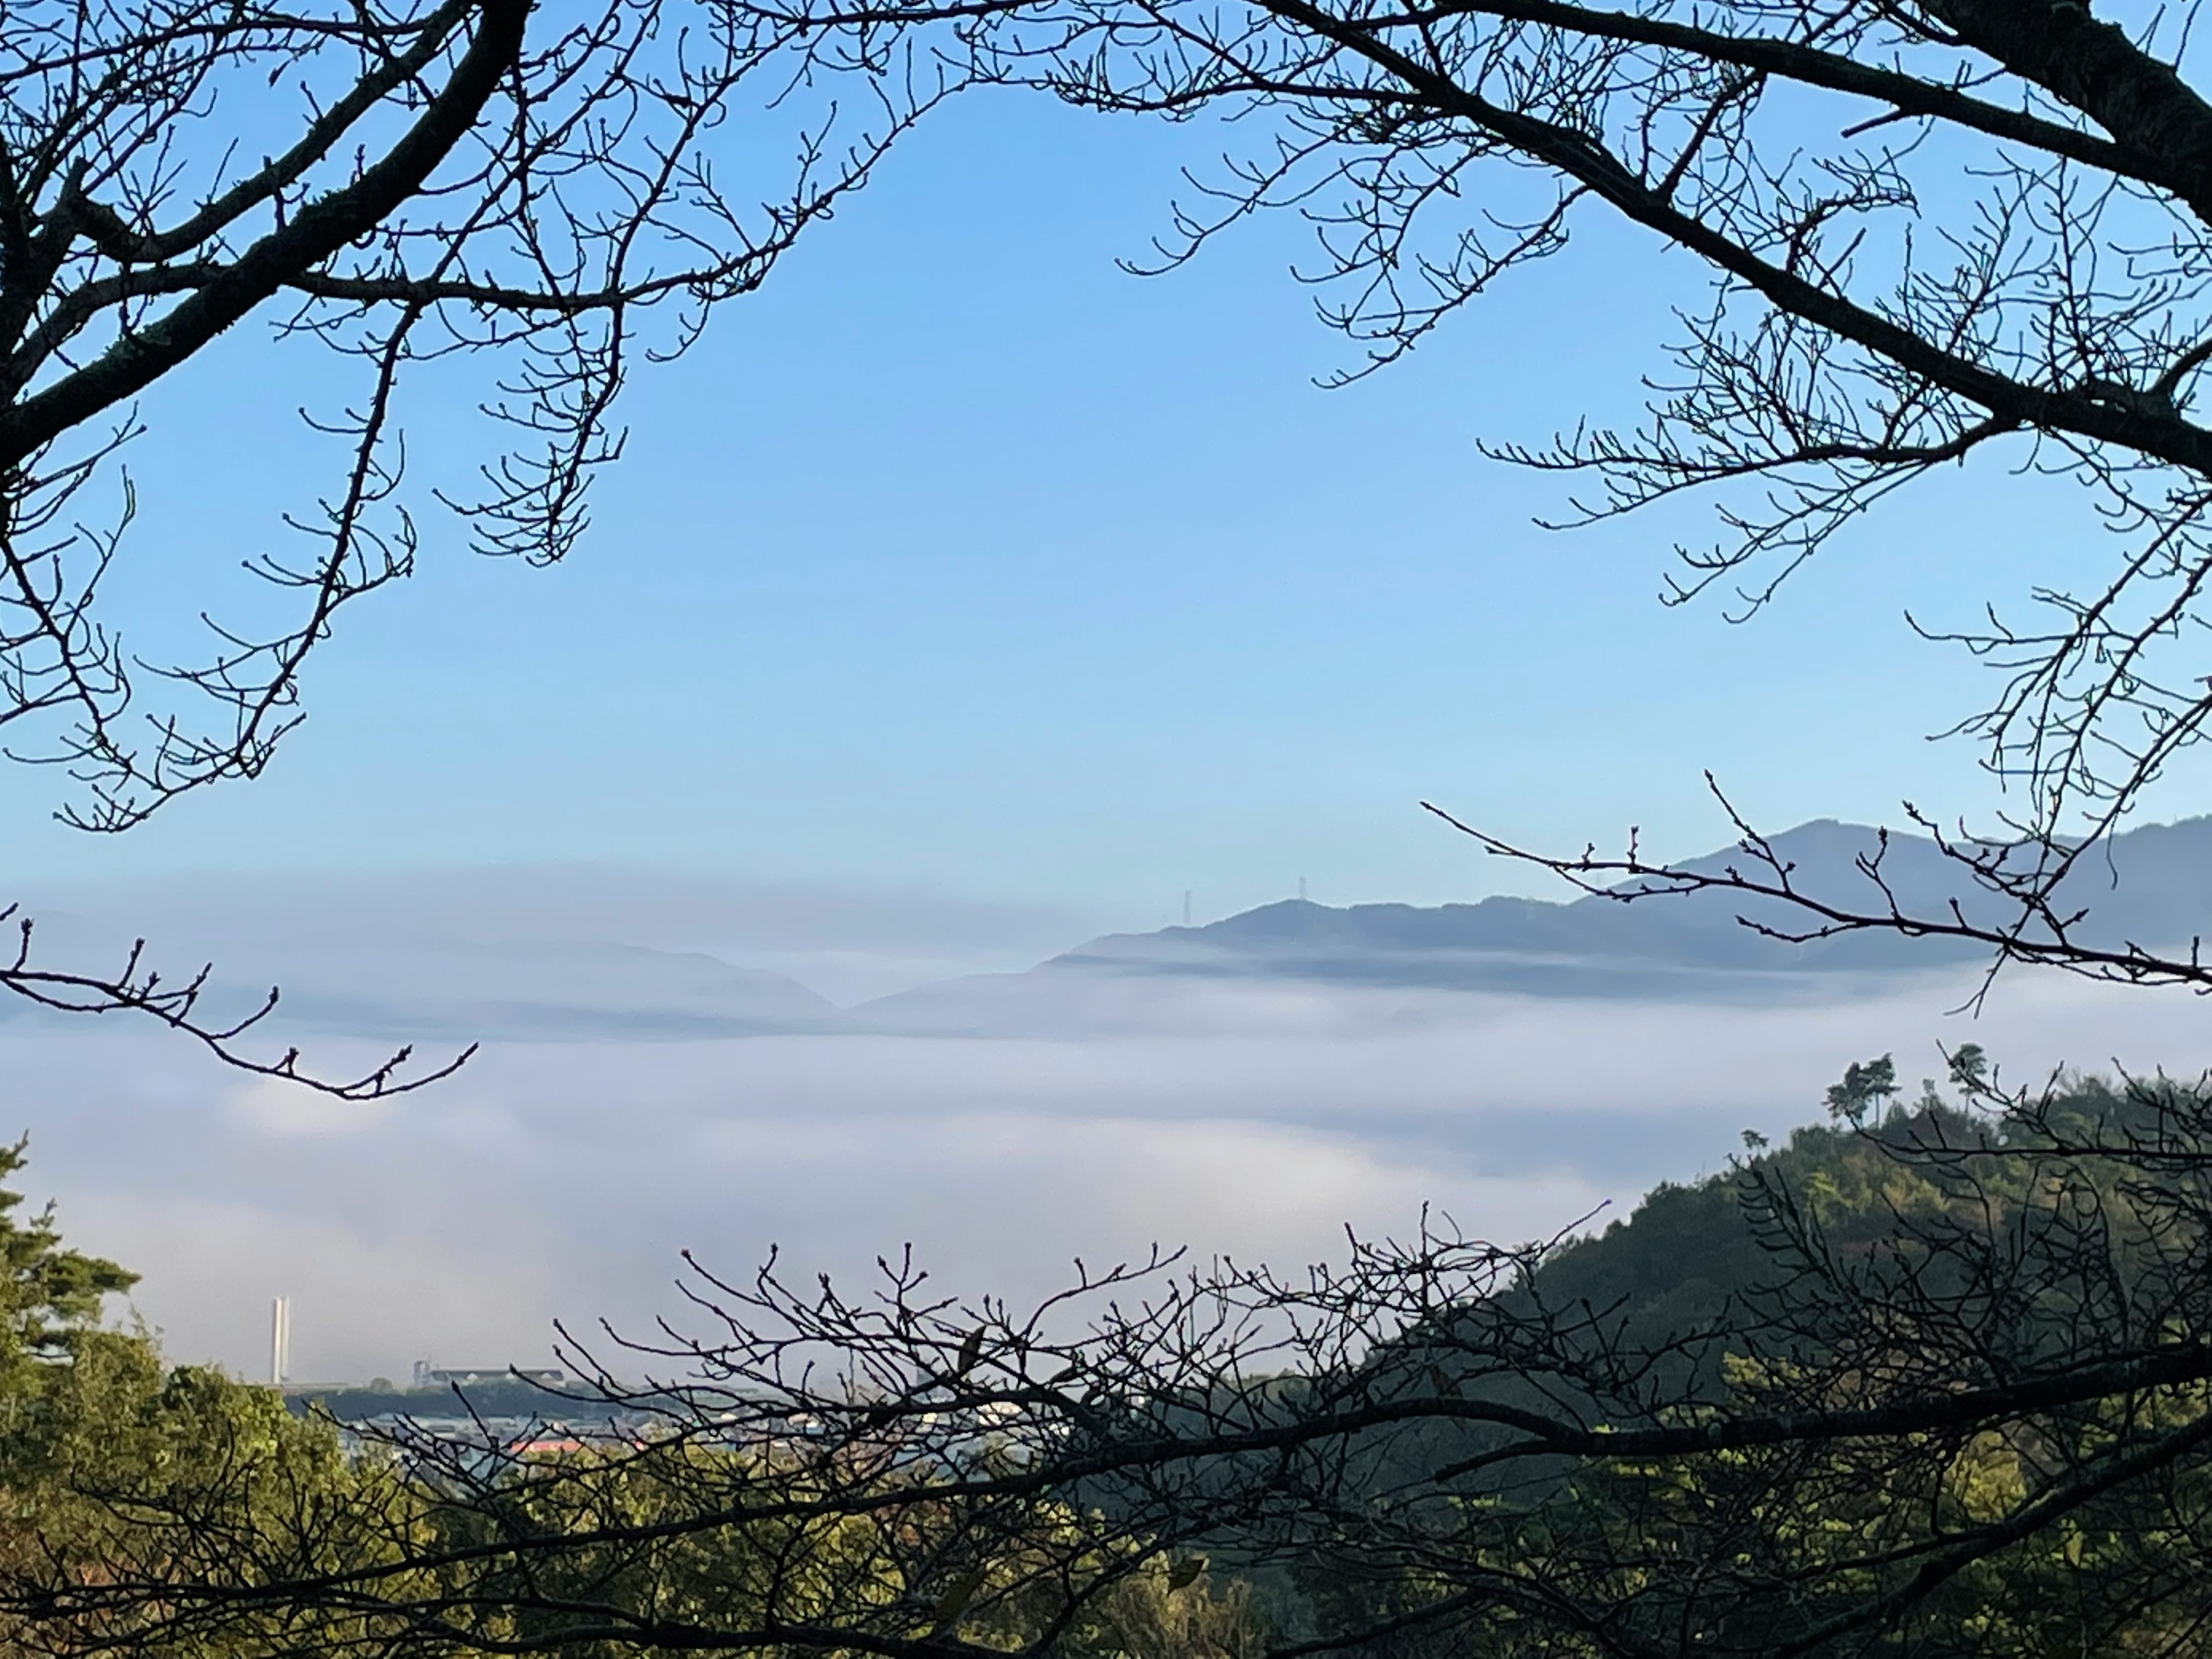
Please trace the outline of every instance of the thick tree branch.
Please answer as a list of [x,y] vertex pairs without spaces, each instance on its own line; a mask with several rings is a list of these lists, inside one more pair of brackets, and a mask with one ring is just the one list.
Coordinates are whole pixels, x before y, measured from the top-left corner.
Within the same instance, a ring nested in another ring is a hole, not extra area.
[[0,471],[17,466],[58,436],[137,394],[279,291],[295,273],[311,268],[380,224],[418,190],[476,124],[502,75],[512,69],[521,45],[529,0],[477,0],[477,32],[447,82],[405,135],[356,181],[301,207],[287,225],[259,239],[221,275],[155,322],[119,339],[93,362],[0,413]]
[[1771,263],[1644,183],[1589,136],[1491,102],[1438,71],[1306,0],[1261,0],[1268,10],[1304,29],[1334,42],[1389,72],[1436,112],[1467,119],[1518,150],[1577,182],[1630,218],[1702,257],[1786,312],[1870,350],[1948,392],[1969,398],[2000,419],[2023,426],[2072,433],[2212,475],[2212,434],[2179,419],[2098,400],[2083,393],[2042,389],[2005,376],[1788,269]]

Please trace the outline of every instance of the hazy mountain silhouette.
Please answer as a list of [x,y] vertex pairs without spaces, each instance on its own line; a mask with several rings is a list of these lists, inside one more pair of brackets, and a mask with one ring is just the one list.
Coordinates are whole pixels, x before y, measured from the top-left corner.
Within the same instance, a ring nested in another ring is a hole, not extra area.
[[[520,889],[496,915],[455,904],[450,872],[383,874],[375,890],[349,908],[295,883],[224,891],[208,918],[186,914],[160,931],[163,962],[217,961],[210,1013],[233,1016],[253,1007],[272,981],[285,988],[277,1019],[291,1029],[403,1041],[680,1040],[842,1032],[933,1035],[1169,1030],[1191,1019],[1231,1017],[1219,997],[1188,1009],[1194,980],[1241,997],[1253,1019],[1302,1021],[1311,1014],[1273,992],[1324,987],[1744,1003],[1826,999],[1891,984],[1901,972],[1964,968],[1984,955],[1976,946],[1874,933],[1796,945],[1761,936],[1737,921],[1746,905],[1728,894],[1558,902],[1504,897],[1437,907],[1385,903],[1340,908],[1288,900],[1200,927],[1100,937],[1024,972],[948,979],[842,1010],[792,975],[694,951],[647,948],[587,884],[564,903],[532,908]],[[2069,902],[2088,912],[2085,937],[2174,947],[2212,929],[2212,817],[2130,830],[2101,849],[2069,883]],[[1804,890],[1866,908],[1880,896],[1853,862],[1877,844],[1874,830],[1820,820],[1774,838]],[[1996,919],[1995,904],[1926,838],[1892,836],[1883,869],[1901,905],[1936,915],[1955,896],[1972,915]],[[112,969],[131,937],[116,917],[42,909],[41,956],[55,966]],[[16,1000],[3,1000],[0,1024],[67,1024]],[[1780,927],[1803,921],[1771,905],[1757,915]],[[1729,850],[1692,863],[1717,870],[1741,854]]]
[[[1100,937],[1024,975],[926,988],[869,1006],[871,1013],[907,1018],[977,1000],[1035,1006],[1047,995],[1044,981],[1160,976],[1285,981],[1548,995],[1758,999],[1832,994],[1851,981],[1976,962],[1988,953],[1973,944],[1873,932],[1796,943],[1760,935],[1740,916],[1803,932],[1803,913],[1723,892],[1621,901],[1599,895],[1562,902],[1510,897],[1427,908],[1388,902],[1337,908],[1291,899],[1206,925]],[[2212,817],[2146,826],[2113,838],[2068,880],[2065,905],[2087,912],[2079,938],[2172,947],[2212,930]],[[1772,838],[1802,891],[1863,909],[1882,908],[1882,893],[1856,866],[1879,846],[1875,830],[1821,819]],[[1906,913],[1940,915],[1954,898],[1972,919],[2006,920],[2005,908],[1926,837],[1892,834],[1881,866],[1889,888]],[[1735,848],[1687,862],[1684,867],[1716,872],[1745,859]]]
[[599,943],[534,942],[492,945],[443,945],[434,949],[296,952],[276,966],[284,988],[283,1017],[304,1027],[380,1037],[469,1039],[700,1039],[831,1029],[839,1020],[836,1006],[787,975],[734,965],[708,955]]
[[[541,940],[481,944],[446,939],[357,941],[339,934],[322,943],[235,945],[224,953],[207,988],[205,1008],[214,1019],[236,1018],[258,1005],[272,982],[283,988],[273,1024],[281,1029],[404,1042],[496,1040],[691,1040],[836,1029],[841,1018],[835,1005],[787,975],[734,965],[708,955],[591,941]],[[70,916],[48,915],[47,957],[67,968],[110,970],[121,956],[110,934]],[[16,999],[0,1000],[0,1022],[68,1030],[72,1019]]]

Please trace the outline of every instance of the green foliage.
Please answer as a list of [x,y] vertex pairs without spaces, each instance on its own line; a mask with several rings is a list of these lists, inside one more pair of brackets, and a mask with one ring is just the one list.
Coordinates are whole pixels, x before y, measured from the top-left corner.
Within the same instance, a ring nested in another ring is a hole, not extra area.
[[[2184,1090],[2074,1079],[2029,1108],[1969,1110],[1928,1085],[1908,1109],[1889,1058],[1853,1065],[1829,1095],[1832,1115],[1703,1181],[1657,1187],[1623,1221],[1552,1250],[1486,1254],[1496,1272],[1437,1293],[1436,1240],[1302,1288],[1246,1279],[1261,1313],[1306,1316],[1305,1365],[1254,1374],[1208,1347],[1215,1304],[1169,1300],[1097,1336],[1107,1367],[1055,1351],[1049,1382],[1007,1342],[1003,1314],[807,1324],[804,1346],[879,1361],[799,1399],[768,1391],[787,1349],[748,1335],[768,1361],[693,1399],[655,1388],[618,1437],[343,1457],[326,1425],[286,1417],[270,1395],[201,1371],[164,1371],[143,1336],[95,1330],[82,1296],[15,1400],[38,1425],[7,1480],[14,1565],[49,1599],[23,1632],[161,1659],[253,1659],[344,1651],[645,1659],[705,1650],[763,1659],[1034,1655],[1052,1659],[1250,1659],[1269,1639],[1393,1658],[1922,1653],[1990,1659],[2184,1651],[2212,1617],[2201,1567],[2212,1535],[2212,1400],[2202,1367],[2053,1395],[2051,1381],[2204,1346],[2212,1325],[2212,1101]],[[1962,1048],[1951,1077],[1986,1103],[1987,1060]],[[808,1319],[844,1317],[825,1285]]]
[[[792,1447],[730,1444],[714,1437],[549,1443],[544,1451],[460,1450],[450,1464],[344,1449],[328,1415],[289,1413],[279,1395],[201,1367],[167,1368],[147,1332],[100,1328],[102,1297],[134,1282],[121,1267],[63,1248],[51,1207],[26,1226],[8,1220],[21,1200],[0,1194],[0,1232],[11,1263],[11,1328],[22,1332],[0,1400],[0,1652],[124,1653],[139,1659],[261,1659],[362,1650],[385,1655],[551,1651],[573,1659],[690,1651],[685,1632],[752,1630],[739,1649],[787,1656],[820,1650],[801,1632],[873,1629],[908,1642],[944,1640],[988,1650],[1025,1651],[1047,1634],[1065,1659],[1255,1659],[1260,1628],[1244,1584],[1212,1584],[1200,1556],[1171,1560],[1135,1539],[1101,1549],[1084,1543],[1065,1506],[1014,1508],[985,1547],[928,1494],[899,1501],[915,1471],[860,1474],[884,1502],[810,1511],[804,1503],[762,1505],[763,1494],[801,1496],[815,1486]],[[601,1634],[574,1636],[580,1617]]]
[[[52,1205],[26,1215],[21,1193],[0,1189],[0,1260],[6,1261],[3,1347],[0,1347],[0,1577],[15,1608],[64,1586],[123,1571],[200,1570],[239,1539],[281,1529],[296,1540],[358,1500],[362,1477],[343,1458],[332,1425],[292,1416],[274,1391],[241,1383],[207,1367],[167,1367],[149,1331],[102,1327],[105,1298],[128,1291],[137,1277],[114,1263],[64,1246]],[[242,1638],[269,1620],[232,1620],[217,1639],[175,1623],[162,1608],[149,1607],[104,1626],[103,1639],[131,1652],[181,1659],[240,1659]],[[0,1621],[0,1647],[34,1652],[44,1645],[27,1626]],[[25,1142],[0,1149],[0,1177],[14,1176],[26,1164]],[[323,1559],[358,1553],[340,1534]]]
[[1886,1054],[1877,1060],[1849,1065],[1842,1080],[1829,1088],[1825,1097],[1831,1116],[1856,1125],[1863,1121],[1895,1094],[1897,1087],[1893,1056]]
[[[0,1186],[0,1388],[15,1388],[20,1367],[64,1358],[97,1322],[105,1297],[129,1291],[137,1277],[112,1262],[62,1247],[52,1203],[27,1217],[17,1214],[25,1201],[21,1194]],[[27,1139],[0,1148],[0,1182],[13,1177],[27,1163]]]
[[1984,1049],[1978,1043],[1966,1042],[1951,1053],[1948,1061],[1948,1076],[1954,1085],[1967,1091],[1976,1091],[1984,1086],[1988,1079],[1990,1062]]
[[[1930,1402],[2203,1346],[2211,1334],[2212,1100],[2180,1085],[2062,1078],[2046,1095],[1978,1111],[1946,1102],[1930,1082],[1911,1110],[1894,1103],[1894,1063],[1856,1063],[1827,1094],[1831,1121],[1796,1130],[1781,1146],[1747,1135],[1743,1159],[1706,1180],[1655,1188],[1625,1219],[1543,1254],[1495,1301],[1429,1318],[1375,1362],[1378,1371],[1434,1379],[1422,1389],[1612,1432],[1688,1433],[1733,1425],[1849,1420],[1897,1403]],[[1438,1468],[1467,1468],[1456,1499],[1432,1503],[1423,1540],[1359,1528],[1312,1553],[1297,1577],[1316,1630],[1404,1632],[1349,1644],[1382,1659],[1424,1659],[1446,1647],[1484,1654],[1930,1652],[2024,1658],[2195,1650],[2207,1609],[2200,1565],[2212,1540],[2212,1459],[2199,1450],[2212,1385],[2184,1380],[2042,1409],[2025,1401],[1922,1428],[1779,1433],[1710,1450],[1491,1458],[1513,1436],[1492,1425],[1445,1422],[1398,1435],[1368,1476],[1370,1490],[1415,1494]],[[1951,1079],[1976,1102],[1991,1102],[1988,1058],[1969,1044],[1951,1057]],[[2093,1472],[2142,1457],[2127,1480]],[[1497,1355],[1477,1382],[1453,1374]],[[1579,1618],[1607,1632],[1582,1640]]]

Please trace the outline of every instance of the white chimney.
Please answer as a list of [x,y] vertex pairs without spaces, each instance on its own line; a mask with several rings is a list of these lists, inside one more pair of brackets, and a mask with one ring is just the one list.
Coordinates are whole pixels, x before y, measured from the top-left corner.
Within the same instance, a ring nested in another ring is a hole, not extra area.
[[289,1358],[289,1309],[288,1297],[280,1296],[272,1299],[270,1336],[270,1385],[280,1388],[288,1379]]

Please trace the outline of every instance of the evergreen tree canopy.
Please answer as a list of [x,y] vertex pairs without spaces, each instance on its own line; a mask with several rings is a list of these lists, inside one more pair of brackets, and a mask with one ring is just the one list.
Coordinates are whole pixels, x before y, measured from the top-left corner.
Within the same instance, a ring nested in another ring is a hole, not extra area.
[[[24,1214],[24,1195],[0,1186],[0,1263],[4,1263],[4,1278],[0,1279],[0,1366],[54,1360],[66,1357],[79,1337],[96,1324],[106,1297],[129,1291],[139,1277],[112,1261],[63,1246],[52,1204]],[[12,1178],[27,1164],[27,1137],[0,1149],[0,1182]]]

